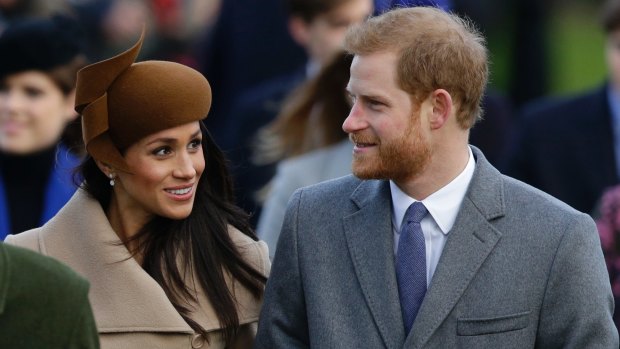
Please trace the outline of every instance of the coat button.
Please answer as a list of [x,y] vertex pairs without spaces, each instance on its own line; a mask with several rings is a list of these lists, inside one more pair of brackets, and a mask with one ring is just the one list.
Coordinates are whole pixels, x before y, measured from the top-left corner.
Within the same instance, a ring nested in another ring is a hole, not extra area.
[[195,334],[192,339],[191,344],[194,349],[202,348],[205,342],[204,337],[200,334]]

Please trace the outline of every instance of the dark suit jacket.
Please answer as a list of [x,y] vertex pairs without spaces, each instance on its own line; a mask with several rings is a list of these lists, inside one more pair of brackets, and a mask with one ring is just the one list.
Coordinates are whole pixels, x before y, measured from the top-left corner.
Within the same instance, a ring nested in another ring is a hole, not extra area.
[[231,170],[234,180],[237,204],[248,212],[252,214],[251,221],[252,225],[256,224],[259,216],[261,207],[255,198],[256,192],[265,186],[275,174],[276,164],[257,165],[252,162],[255,146],[257,132],[275,119],[285,98],[293,90],[304,80],[303,68],[295,73],[272,79],[250,90],[241,96],[230,114],[226,133],[228,140],[222,140],[221,146],[227,154],[231,164]]
[[510,139],[513,137],[514,127],[514,123],[513,108],[508,98],[497,92],[488,90],[482,100],[483,118],[480,122],[476,123],[470,132],[469,143],[477,147],[484,153],[486,158],[492,165],[497,166],[502,163],[502,157],[505,156]]
[[215,26],[208,33],[198,51],[197,55],[200,62],[200,70],[208,79],[213,89],[213,101],[209,117],[204,121],[219,145],[222,138],[229,137],[225,132],[226,124],[229,120],[231,111],[240,95],[249,89],[273,78],[293,72],[307,60],[305,51],[292,40],[287,27],[287,15],[281,0],[230,0],[221,2],[221,9]]
[[618,183],[611,114],[605,85],[582,95],[570,98],[543,100],[526,108],[521,118],[517,137],[511,146],[505,170],[507,174],[534,186],[550,194],[583,212],[591,213],[605,188]]
[[0,348],[19,348],[76,349],[99,348],[99,339],[92,311],[87,297],[89,285],[87,281],[80,277],[65,265],[53,259],[28,250],[0,243]]
[[590,217],[529,186],[501,174],[488,163],[480,151],[473,148],[476,164],[474,176],[442,253],[438,266],[410,334],[405,338],[395,273],[389,181],[365,181],[349,176],[296,191],[290,202],[265,293],[255,348],[534,348],[618,348],[618,333],[612,320],[613,299],[595,225]]

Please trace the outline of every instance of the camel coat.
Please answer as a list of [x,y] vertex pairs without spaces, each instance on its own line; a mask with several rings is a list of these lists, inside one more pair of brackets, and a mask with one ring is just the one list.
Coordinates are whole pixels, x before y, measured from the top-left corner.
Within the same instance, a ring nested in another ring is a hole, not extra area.
[[[167,349],[204,348],[224,348],[219,323],[212,306],[200,288],[197,290],[198,304],[191,304],[192,310],[191,318],[209,331],[209,343],[195,333],[175,309],[157,282],[149,276],[129,253],[112,229],[99,203],[90,197],[83,190],[79,190],[56,216],[42,227],[7,237],[6,242],[28,248],[62,261],[90,281],[91,285],[89,296],[101,341],[101,348],[163,348]],[[254,339],[258,317],[262,301],[256,301],[245,288],[229,279],[238,305],[239,322],[243,325],[235,343],[231,348],[250,348]],[[243,257],[260,272],[267,275],[270,267],[267,248],[264,242],[257,242],[231,227],[230,235]]]

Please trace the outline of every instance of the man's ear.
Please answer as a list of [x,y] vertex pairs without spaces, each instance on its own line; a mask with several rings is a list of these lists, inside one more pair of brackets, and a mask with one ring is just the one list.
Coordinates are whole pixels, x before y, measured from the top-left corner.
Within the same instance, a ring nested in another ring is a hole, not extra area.
[[309,24],[302,18],[298,16],[291,16],[288,21],[288,26],[289,32],[294,41],[301,46],[306,48],[309,41],[309,29],[308,31]]
[[442,89],[437,89],[431,93],[429,97],[432,107],[432,111],[429,122],[431,129],[438,129],[444,126],[449,119],[452,113],[453,107],[453,102],[450,94],[446,90]]

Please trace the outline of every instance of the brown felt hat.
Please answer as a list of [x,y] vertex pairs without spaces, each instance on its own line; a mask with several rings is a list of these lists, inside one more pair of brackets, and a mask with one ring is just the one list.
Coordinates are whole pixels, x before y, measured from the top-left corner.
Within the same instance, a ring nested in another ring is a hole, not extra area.
[[206,118],[211,105],[212,98],[210,85],[202,74],[191,68],[177,63],[162,61],[148,61],[134,63],[144,39],[144,30],[139,41],[130,49],[114,57],[88,66],[79,71],[77,78],[75,110],[82,115],[82,125],[84,141],[88,152],[94,159],[105,163],[120,171],[130,172],[121,151],[144,137],[163,130]]

